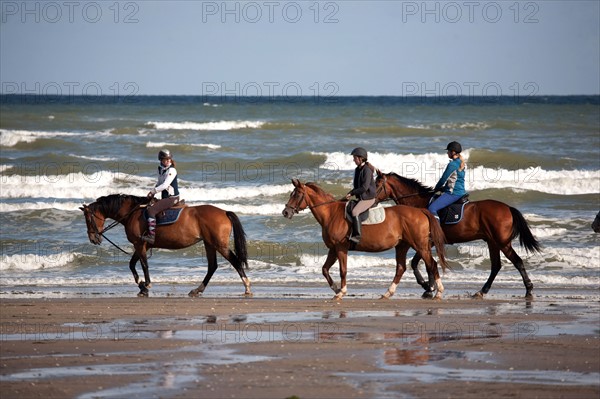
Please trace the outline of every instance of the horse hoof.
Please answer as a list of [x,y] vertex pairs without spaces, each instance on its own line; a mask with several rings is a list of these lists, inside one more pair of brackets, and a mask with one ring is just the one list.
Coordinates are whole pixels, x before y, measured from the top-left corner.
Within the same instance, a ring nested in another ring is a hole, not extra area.
[[332,300],[339,301],[341,301],[343,297],[344,296],[338,295],[334,295],[336,296],[333,296]]
[[433,292],[429,291],[425,291],[422,295],[422,299],[432,299],[433,297]]
[[390,298],[388,295],[387,297],[384,293],[384,295],[380,295],[382,296],[378,299],[383,300],[389,300]]
[[242,295],[245,297],[249,298],[253,297],[254,294],[251,292],[246,292]]
[[484,294],[480,292],[478,292],[474,294],[470,297],[473,299],[480,300],[484,299]]
[[139,297],[147,297],[149,296],[149,292],[147,291],[141,291],[136,295]]
[[533,292],[527,292],[525,296],[525,299],[528,300],[533,300],[534,298],[534,297],[532,293]]
[[192,298],[198,297],[200,296],[200,292],[198,292],[194,290],[193,290],[188,293],[189,298],[190,297],[194,297]]

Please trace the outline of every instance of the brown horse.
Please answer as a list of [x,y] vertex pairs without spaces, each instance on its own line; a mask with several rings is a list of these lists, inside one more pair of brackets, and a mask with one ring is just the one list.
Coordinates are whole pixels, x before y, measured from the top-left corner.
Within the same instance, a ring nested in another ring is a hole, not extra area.
[[[396,252],[396,273],[392,283],[382,298],[388,298],[393,295],[406,268],[406,255],[410,247],[416,250],[425,261],[430,281],[435,281],[437,288],[436,299],[442,299],[443,287],[437,268],[437,264],[432,255],[430,237],[437,251],[440,262],[444,270],[446,266],[443,232],[434,217],[429,211],[405,206],[385,207],[385,219],[383,223],[363,226],[361,241],[356,246],[356,250],[368,252],[381,252],[395,247]],[[322,228],[322,235],[325,245],[330,249],[322,269],[323,274],[335,294],[334,299],[341,299],[347,293],[346,280],[347,254],[350,249],[350,242],[348,238],[350,231],[350,224],[345,217],[345,202],[336,200],[314,183],[303,184],[295,178],[292,182],[295,188],[282,214],[289,219],[301,210],[309,208]],[[336,260],[339,262],[341,285],[339,289],[329,274],[329,270]],[[436,286],[431,286],[430,291],[436,290]]]
[[[527,274],[522,260],[514,250],[511,243],[513,239],[519,237],[521,246],[525,248],[527,252],[541,252],[540,244],[533,235],[526,221],[520,211],[501,202],[494,200],[469,201],[464,208],[463,220],[456,224],[444,224],[442,227],[448,243],[461,243],[482,239],[488,244],[491,261],[491,272],[489,278],[480,291],[473,295],[474,298],[482,298],[490,289],[493,282],[501,267],[500,251],[510,260],[521,275],[526,289],[526,297],[532,298],[533,285]],[[403,177],[394,173],[384,174],[377,170],[377,200],[384,201],[390,199],[396,203],[421,208],[426,208],[433,194],[432,188],[424,186],[416,180]],[[420,257],[418,252],[411,262],[412,267],[418,282],[422,284],[423,280],[417,268]]]
[[[245,233],[236,213],[226,211],[210,205],[184,207],[178,221],[172,224],[157,227],[155,243],[151,245],[140,239],[148,225],[143,214],[144,207],[148,202],[149,198],[118,194],[98,198],[95,202],[80,208],[84,213],[89,241],[98,246],[102,241],[105,219],[110,218],[124,225],[127,238],[134,246],[134,253],[128,265],[140,290],[137,296],[148,296],[148,289],[152,286],[148,269],[147,251],[149,248],[180,249],[188,247],[199,242],[204,241],[208,263],[208,271],[201,285],[189,293],[190,296],[197,296],[203,292],[217,268],[217,251],[230,262],[239,274],[245,287],[245,295],[251,295],[249,280],[243,270],[247,265],[247,254]],[[139,260],[142,265],[145,281],[140,281],[135,266]],[[235,253],[229,249],[229,239],[233,229]]]

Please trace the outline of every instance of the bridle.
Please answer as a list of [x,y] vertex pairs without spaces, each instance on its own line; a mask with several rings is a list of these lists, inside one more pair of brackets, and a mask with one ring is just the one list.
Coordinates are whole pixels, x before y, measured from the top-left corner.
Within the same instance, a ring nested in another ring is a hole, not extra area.
[[[96,223],[94,218],[97,218],[94,211],[93,213],[90,209],[89,206],[84,204],[82,208],[80,209],[84,212],[85,220],[86,218],[87,231],[88,235],[93,234],[97,239],[102,234],[99,230]],[[90,226],[91,226],[93,230],[90,230]]]
[[[83,212],[86,219],[87,231],[88,235],[93,234],[97,238],[101,236],[118,249],[125,254],[130,255],[129,253],[124,250],[118,245],[108,238],[104,233],[110,230],[130,217],[130,215],[140,207],[139,204],[135,206],[126,214],[121,218],[115,220],[101,231],[98,228],[95,219],[101,219],[93,212],[92,212],[89,206],[84,204],[82,208]],[[93,227],[93,231],[90,231],[89,226]]]
[[385,195],[385,199],[382,200],[382,202],[390,199],[397,203],[395,196],[392,196],[387,193],[387,187],[386,189],[387,183],[387,176],[386,176],[383,174],[382,173],[383,185],[380,185],[380,187],[376,189],[376,197],[382,189]]
[[[298,214],[300,211],[300,205],[305,199],[305,194],[303,191],[300,198],[297,202],[295,207],[292,207],[286,204],[286,209],[290,209],[292,210],[294,214]],[[334,199],[315,205],[308,205],[308,202],[305,209],[312,209],[325,205],[341,201],[343,200]]]

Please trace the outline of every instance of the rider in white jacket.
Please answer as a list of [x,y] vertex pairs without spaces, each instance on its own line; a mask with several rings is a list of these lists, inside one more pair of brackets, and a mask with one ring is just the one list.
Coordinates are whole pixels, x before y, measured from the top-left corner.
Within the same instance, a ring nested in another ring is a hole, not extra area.
[[159,152],[158,157],[160,164],[158,168],[158,180],[155,186],[148,192],[148,197],[154,197],[156,193],[161,193],[161,199],[157,201],[152,205],[147,208],[148,220],[148,233],[141,238],[150,244],[154,244],[155,238],[156,219],[155,218],[157,214],[175,205],[179,200],[179,194],[177,176],[177,172],[174,161],[169,150],[166,149]]

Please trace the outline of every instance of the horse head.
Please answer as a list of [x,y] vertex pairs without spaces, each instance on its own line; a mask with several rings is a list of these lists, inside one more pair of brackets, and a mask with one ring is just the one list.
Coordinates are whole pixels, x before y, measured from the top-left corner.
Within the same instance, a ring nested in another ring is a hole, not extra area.
[[[149,197],[142,197],[120,194],[111,194],[111,195],[100,197],[93,203],[89,205],[84,205],[80,208],[83,212],[86,220],[88,236],[91,244],[99,245],[102,241],[102,234],[104,231],[104,224],[106,218],[114,219],[118,223],[123,223],[135,210],[139,209],[140,205],[149,203]],[[114,224],[106,228],[110,229]]]
[[83,204],[79,209],[83,211],[86,223],[87,229],[88,237],[91,243],[95,245],[100,245],[102,242],[102,238],[101,231],[103,228],[105,219],[103,215],[97,211],[95,204],[87,205]]
[[323,205],[331,204],[340,201],[335,199],[332,195],[327,193],[315,183],[311,182],[304,184],[297,179],[292,179],[292,183],[295,188],[290,197],[282,213],[284,217],[291,219],[294,214],[302,210],[309,208],[313,210]]
[[297,179],[292,179],[292,183],[295,188],[291,194],[289,199],[282,213],[285,218],[291,219],[295,213],[299,213],[299,211],[307,208],[308,204],[305,199],[306,193],[306,186]]
[[377,175],[376,180],[376,197],[378,202],[383,202],[391,199],[390,194],[392,191],[388,181],[387,175],[382,172],[378,169],[375,170]]

